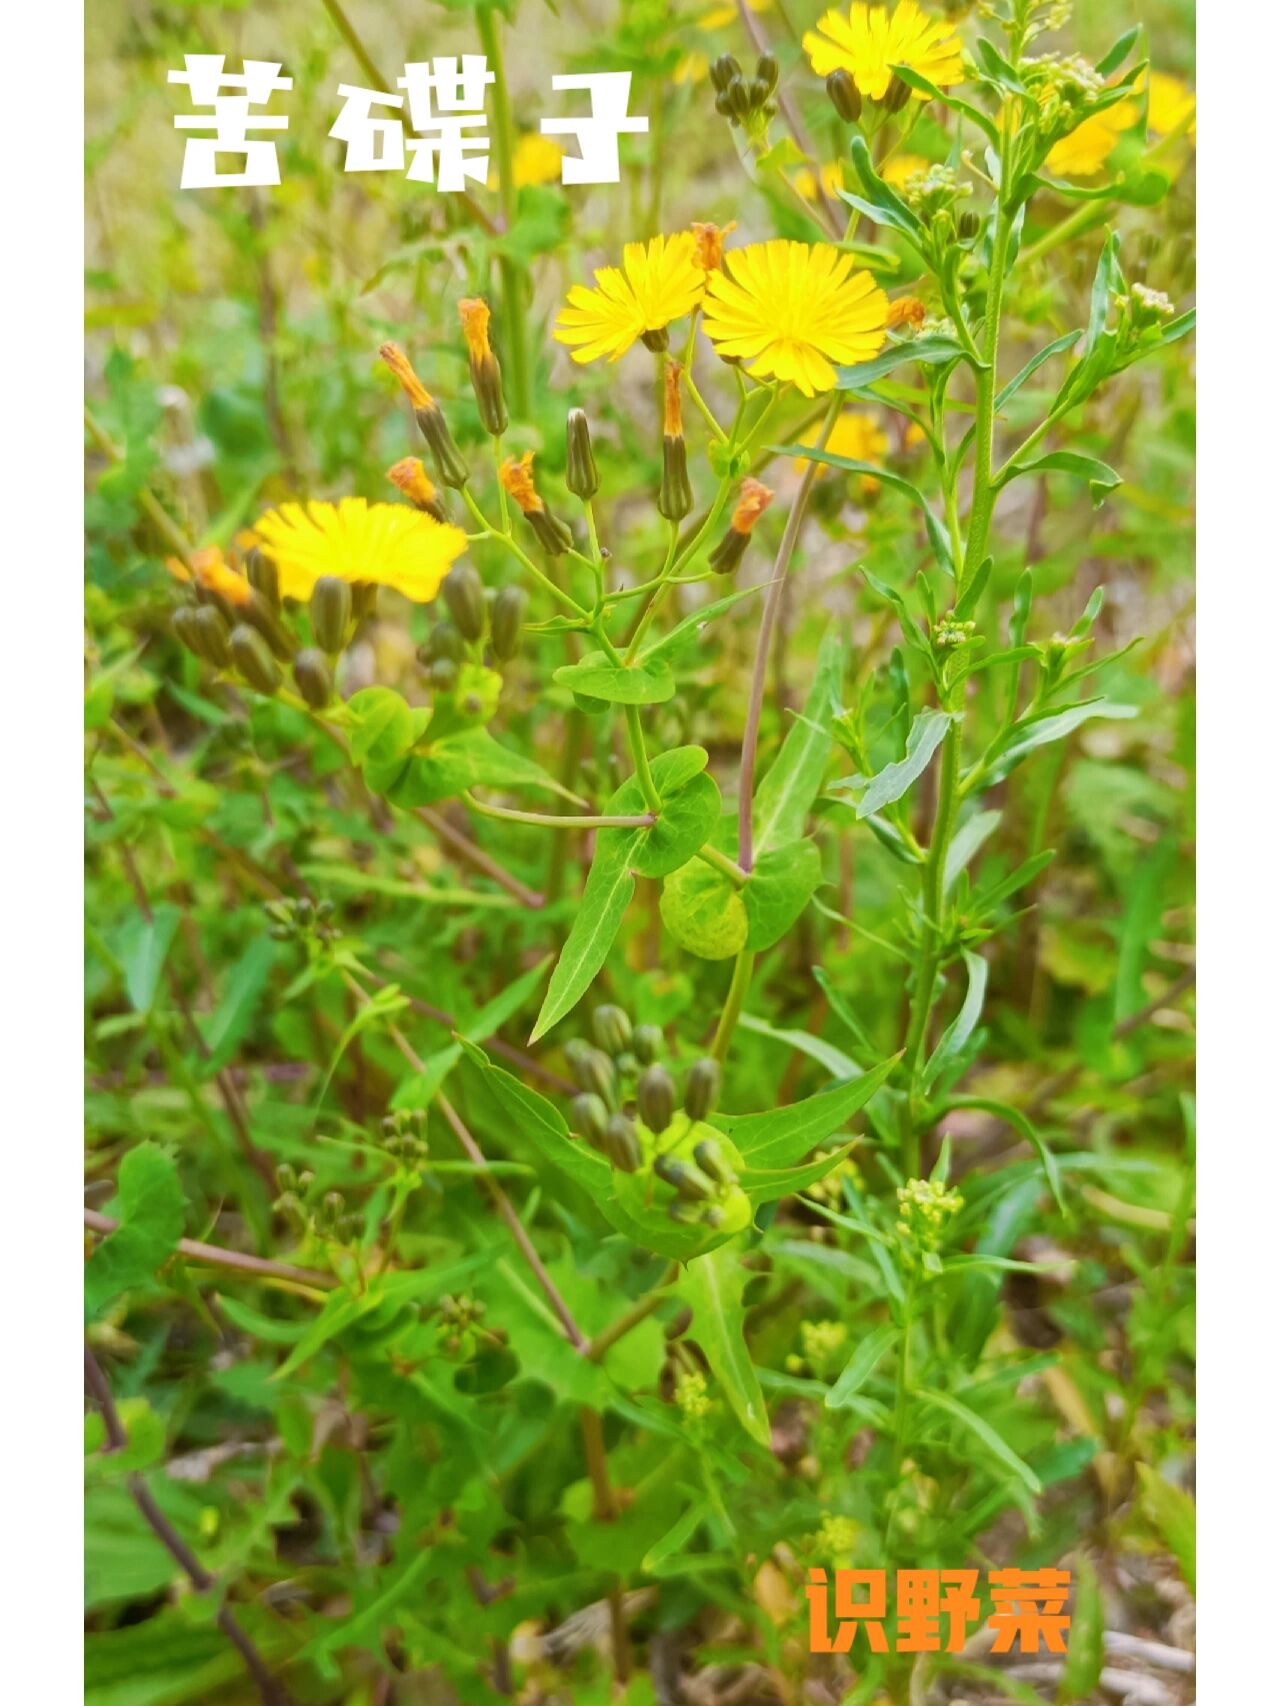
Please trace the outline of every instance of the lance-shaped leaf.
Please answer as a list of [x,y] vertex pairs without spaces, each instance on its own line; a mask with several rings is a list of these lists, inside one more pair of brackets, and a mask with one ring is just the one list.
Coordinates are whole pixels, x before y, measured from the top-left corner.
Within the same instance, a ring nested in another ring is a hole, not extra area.
[[753,801],[754,843],[757,859],[773,848],[798,840],[803,834],[807,817],[819,792],[831,745],[831,725],[840,708],[840,692],[843,670],[843,640],[834,623],[827,630],[820,645],[812,684],[800,716],[793,722],[774,761],[758,787]]
[[459,1048],[481,1072],[484,1086],[502,1113],[501,1129],[510,1132],[517,1143],[529,1145],[597,1199],[609,1190],[612,1171],[607,1161],[584,1143],[572,1141],[567,1124],[556,1105],[492,1062],[484,1050],[475,1043],[459,1037]]
[[894,343],[866,362],[837,368],[837,387],[843,391],[862,391],[906,363],[913,362],[929,366],[960,360],[965,354],[963,347],[952,338],[935,334]]
[[1038,1477],[981,1415],[950,1394],[922,1387],[917,1389],[916,1396],[929,1406],[945,1413],[960,1424],[1032,1494],[1038,1494],[1042,1489]]
[[780,454],[814,461],[849,472],[871,477],[905,495],[920,508],[933,552],[939,564],[955,579],[957,571],[950,540],[945,528],[918,487],[909,481],[877,464],[849,458],[809,446],[794,444],[781,449]]
[[826,1396],[825,1407],[832,1409],[846,1408],[872,1375],[881,1360],[898,1338],[900,1329],[892,1323],[883,1323],[873,1329],[863,1338]]
[[848,1155],[852,1146],[849,1145],[820,1156],[802,1165],[777,1169],[746,1169],[740,1176],[740,1185],[754,1208],[803,1191],[823,1178]]
[[636,830],[598,837],[594,858],[577,914],[554,970],[546,996],[530,1037],[533,1043],[576,1006],[606,960],[636,886],[629,865],[643,832]]
[[999,484],[1003,485],[1020,476],[1058,472],[1070,474],[1087,481],[1095,507],[1099,506],[1108,493],[1122,483],[1122,477],[1108,465],[1100,460],[1075,451],[1059,449],[1029,463],[1015,464]]
[[967,990],[961,1008],[944,1032],[926,1065],[922,1080],[925,1093],[929,1093],[936,1082],[959,1058],[981,1015],[988,974],[987,962],[979,955],[969,950],[963,950],[963,958],[968,974]]
[[556,668],[553,679],[576,692],[613,703],[636,705],[661,703],[673,698],[675,691],[675,681],[669,666],[664,660],[652,657],[639,659],[629,665],[612,661],[602,652],[593,652],[578,662]]
[[857,787],[864,790],[855,808],[859,820],[872,816],[900,798],[923,773],[953,722],[957,720],[956,715],[931,708],[919,713],[910,725],[904,758],[890,764],[870,778],[845,777],[832,784],[832,791],[849,791]]
[[748,1435],[767,1448],[770,1440],[769,1422],[763,1394],[744,1336],[745,1313],[742,1296],[748,1274],[741,1261],[742,1247],[734,1242],[690,1262],[672,1287],[693,1312],[689,1333],[702,1350],[716,1379]]
[[713,1114],[712,1122],[729,1137],[750,1168],[784,1168],[800,1161],[817,1145],[842,1128],[852,1116],[862,1109],[888,1079],[902,1056],[898,1054],[868,1070],[800,1102],[748,1115]]

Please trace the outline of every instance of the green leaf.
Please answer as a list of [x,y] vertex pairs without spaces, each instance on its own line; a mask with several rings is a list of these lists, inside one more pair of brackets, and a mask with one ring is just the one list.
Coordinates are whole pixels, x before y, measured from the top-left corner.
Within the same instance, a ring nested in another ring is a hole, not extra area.
[[501,1129],[509,1132],[518,1145],[531,1146],[536,1154],[550,1161],[597,1200],[610,1190],[612,1170],[607,1162],[583,1142],[573,1142],[567,1124],[556,1105],[492,1062],[482,1048],[466,1039],[459,1044],[469,1060],[482,1071],[484,1087],[499,1108]]
[[898,230],[919,247],[924,239],[922,223],[907,204],[880,176],[875,168],[866,139],[860,134],[855,134],[850,141],[849,153],[852,163],[869,201],[865,203],[843,191],[839,192],[844,200],[858,207],[877,223],[884,224]]
[[1071,474],[1088,482],[1095,508],[1099,506],[1108,493],[1122,483],[1122,478],[1110,466],[1096,458],[1069,450],[1059,450],[1047,454],[1029,463],[1016,464],[1009,472],[1002,485],[1020,476],[1058,472]]
[[820,1143],[839,1130],[864,1107],[887,1080],[902,1057],[898,1054],[862,1074],[853,1066],[853,1077],[799,1103],[745,1115],[714,1114],[711,1121],[733,1142],[746,1162],[753,1168],[784,1167],[799,1161]]
[[963,358],[965,352],[962,346],[953,339],[936,333],[894,343],[866,362],[837,368],[837,388],[846,391],[862,390],[910,361],[925,365],[940,365]]
[[1104,1663],[1104,1610],[1097,1574],[1086,1554],[1079,1552],[1072,1557],[1074,1594],[1067,1650],[1056,1698],[1060,1706],[1094,1697]]
[[502,745],[483,727],[457,734],[432,746],[428,752],[409,756],[395,779],[384,789],[388,801],[406,810],[453,797],[473,787],[532,787],[569,797],[564,788],[533,760]]
[[519,1012],[544,978],[551,958],[547,956],[507,986],[468,1020],[456,1026],[454,1042],[425,1059],[425,1071],[412,1073],[402,1080],[391,1099],[391,1106],[397,1109],[426,1107],[462,1056],[464,1040],[479,1043],[489,1038]]
[[900,1331],[892,1322],[886,1322],[876,1327],[863,1338],[826,1396],[825,1406],[830,1409],[847,1408],[874,1372],[883,1357],[898,1339]]
[[944,873],[944,892],[949,891],[962,870],[966,867],[1000,823],[1002,814],[998,809],[976,813],[967,819],[956,832],[948,849]]
[[1000,146],[1000,133],[994,121],[977,107],[966,101],[941,89],[920,72],[905,64],[898,64],[893,67],[895,74],[912,89],[916,90],[960,115],[969,119],[996,149]]
[[793,722],[774,761],[758,787],[753,800],[754,844],[758,859],[774,847],[796,841],[803,835],[806,820],[820,789],[831,746],[831,723],[840,710],[840,691],[843,673],[843,640],[834,622],[828,627],[819,646],[813,681],[800,716]]
[[946,1106],[950,1109],[972,1109],[989,1112],[1012,1126],[1037,1152],[1048,1183],[1059,1211],[1065,1213],[1065,1208],[1057,1159],[1042,1135],[1026,1115],[1011,1105],[993,1098],[964,1096],[948,1098]]
[[156,1144],[146,1142],[131,1148],[120,1164],[118,1179],[120,1225],[96,1247],[85,1269],[85,1300],[88,1319],[95,1319],[120,1294],[151,1279],[159,1267],[171,1257],[182,1235],[185,1203],[174,1159]]
[[744,1337],[745,1312],[741,1297],[749,1274],[741,1262],[741,1247],[734,1242],[689,1262],[672,1287],[693,1312],[688,1334],[698,1343],[741,1424],[750,1436],[767,1449],[771,1440],[765,1400]]
[[982,956],[966,949],[961,953],[968,973],[966,996],[959,1012],[946,1028],[924,1070],[922,1081],[926,1095],[937,1081],[958,1059],[981,1016],[988,974],[987,962]]
[[612,703],[635,705],[663,703],[675,695],[675,681],[669,666],[663,660],[640,658],[629,665],[611,662],[604,652],[595,651],[575,663],[561,666],[554,671],[553,680],[577,692]]
[[1142,1486],[1142,1508],[1176,1561],[1185,1581],[1194,1595],[1196,1587],[1196,1506],[1188,1495],[1172,1484],[1155,1468],[1148,1464],[1140,1463],[1135,1466]]
[[329,1294],[316,1317],[312,1320],[282,1364],[273,1372],[272,1381],[281,1382],[317,1354],[330,1340],[377,1310],[391,1311],[406,1303],[420,1304],[434,1300],[469,1279],[492,1261],[491,1252],[481,1251],[457,1261],[380,1276],[359,1293],[340,1289]]
[[739,1176],[739,1182],[753,1208],[802,1192],[818,1182],[834,1169],[850,1152],[850,1146],[821,1155],[806,1163],[796,1166],[777,1169],[744,1169]]
[[668,632],[644,647],[639,654],[639,661],[648,664],[671,657],[698,644],[704,630],[712,619],[732,608],[745,599],[760,594],[763,583],[740,588],[709,604],[701,606],[680,621]]
[[955,579],[956,569],[950,540],[945,528],[918,487],[909,481],[879,465],[845,457],[809,446],[793,444],[779,450],[779,454],[813,461],[850,472],[873,477],[883,484],[901,492],[920,508],[931,545],[938,563]]
[[917,714],[909,731],[904,758],[890,764],[870,778],[854,777],[842,778],[831,785],[833,791],[847,791],[857,788],[865,789],[856,806],[856,817],[863,819],[877,813],[903,796],[924,771],[956,718],[953,714],[930,708]]
[[180,920],[180,908],[168,905],[157,906],[149,918],[139,913],[126,929],[116,951],[123,971],[129,1001],[136,1012],[149,1014],[154,1003],[160,977]]
[[808,839],[774,847],[757,860],[747,882],[739,892],[747,915],[748,929],[745,946],[754,951],[762,951],[776,944],[794,924],[822,880],[822,861],[816,844]]
[[999,754],[999,769],[1002,774],[1032,751],[1068,736],[1087,721],[1095,718],[1128,719],[1137,715],[1137,708],[1098,698],[1052,713],[1017,723],[1009,733],[1007,744]]
[[976,1439],[1034,1495],[1042,1490],[1039,1479],[1026,1463],[1021,1459],[984,1418],[952,1395],[920,1386],[914,1394],[923,1402],[946,1413],[962,1425]]
[[[658,755],[651,763],[652,778],[663,806],[657,823],[639,833],[629,858],[630,868],[640,875],[657,878],[670,874],[690,860],[709,839],[720,816],[721,796],[714,779],[705,773],[708,755],[703,747],[689,746]],[[637,815],[650,810],[638,777],[633,776],[616,791],[604,808],[607,815]],[[635,837],[633,831],[603,830],[597,841],[614,837]]]
[[665,879],[659,902],[662,920],[680,946],[703,959],[718,960],[734,956],[746,944],[749,928],[748,911],[740,890],[724,873],[696,857]]
[[222,998],[214,1012],[200,1027],[210,1056],[200,1063],[201,1076],[207,1078],[219,1071],[230,1059],[253,1023],[277,956],[276,946],[268,936],[257,936],[230,972]]
[[549,988],[529,1040],[535,1042],[575,1007],[605,962],[636,886],[629,865],[639,844],[640,830],[598,836],[595,854],[578,910],[551,978]]
[[1083,335],[1079,328],[1063,335],[1038,351],[1019,372],[996,396],[994,408],[998,414],[1043,364],[1054,356],[1071,348]]
[[346,704],[351,721],[349,741],[352,760],[362,769],[370,761],[382,764],[407,755],[417,736],[417,727],[412,709],[398,692],[386,687],[369,687],[354,694]]

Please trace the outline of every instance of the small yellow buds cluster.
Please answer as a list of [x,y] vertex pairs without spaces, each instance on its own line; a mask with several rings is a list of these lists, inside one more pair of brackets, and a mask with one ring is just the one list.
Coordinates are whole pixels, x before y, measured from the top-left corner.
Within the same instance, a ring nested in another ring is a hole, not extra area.
[[840,1351],[847,1339],[847,1329],[844,1323],[830,1320],[806,1321],[801,1322],[801,1336],[804,1358],[812,1366],[820,1366]]
[[756,523],[772,501],[774,492],[753,477],[747,477],[742,484],[729,527],[708,558],[709,566],[717,573],[732,574],[739,566]]
[[939,1180],[913,1179],[897,1190],[898,1216],[896,1231],[922,1255],[936,1255],[949,1222],[963,1207],[963,1199],[958,1191],[950,1190]]
[[820,1527],[812,1541],[813,1550],[816,1555],[838,1565],[850,1563],[860,1534],[859,1525],[850,1517],[829,1513],[824,1516]]
[[973,620],[957,621],[954,612],[948,612],[941,617],[934,626],[932,632],[932,643],[936,650],[952,650],[971,643],[976,630],[976,624]]
[[405,457],[388,469],[386,477],[415,508],[442,522],[446,520],[446,513],[433,483],[427,474],[421,459],[414,457]]
[[517,505],[545,550],[552,555],[561,555],[572,546],[573,540],[569,527],[550,512],[535,487],[533,475],[534,452],[528,450],[520,458],[505,458],[498,470],[499,483]]
[[459,489],[467,483],[468,474],[467,467],[454,441],[443,412],[419,379],[403,349],[392,341],[380,346],[379,355],[395,376],[414,410],[415,418],[432,455],[440,483],[448,487]]
[[464,298],[457,304],[468,353],[471,380],[482,424],[493,437],[501,437],[508,425],[508,416],[504,398],[500,367],[489,341],[490,308],[482,298]]
[[658,501],[659,514],[671,521],[681,521],[693,507],[693,496],[688,474],[686,445],[683,433],[681,406],[682,365],[670,360],[665,367],[663,417],[663,469]]
[[848,1179],[856,1188],[861,1182],[861,1175],[856,1163],[847,1156],[821,1178],[805,1188],[804,1195],[813,1200],[831,1206],[839,1205],[843,1198],[843,1180]]
[[686,1420],[695,1421],[705,1418],[712,1406],[705,1377],[698,1371],[682,1374],[675,1384],[674,1393],[675,1401]]

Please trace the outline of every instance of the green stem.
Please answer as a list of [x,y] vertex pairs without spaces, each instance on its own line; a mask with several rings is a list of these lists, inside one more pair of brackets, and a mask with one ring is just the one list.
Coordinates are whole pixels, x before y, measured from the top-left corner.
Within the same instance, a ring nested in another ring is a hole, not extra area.
[[[514,223],[516,195],[513,168],[514,145],[511,110],[502,51],[501,36],[494,9],[484,5],[477,13],[477,23],[483,50],[494,76],[492,112],[499,191],[505,233],[509,234]],[[505,255],[498,260],[503,292],[509,381],[516,416],[528,415],[530,398],[522,282],[520,271],[513,259]]]
[[1008,189],[1004,167],[1009,152],[1006,145],[1002,150],[1002,170],[983,330],[983,366],[977,370],[973,490],[965,555],[958,591],[962,592],[983,559],[995,500],[992,473],[994,434],[994,405],[997,387],[997,363],[1001,310],[1012,228],[1012,213],[1006,200]]
[[749,879],[742,867],[714,846],[707,844],[699,850],[698,857],[729,878],[735,887],[743,887]]
[[462,498],[469,511],[483,531],[485,537],[499,543],[513,555],[533,578],[560,603],[585,622],[590,614],[578,601],[562,589],[539,568],[511,535],[492,526],[472,495],[468,487],[464,485],[460,490]]
[[[956,815],[960,741],[957,723],[952,723],[944,737],[934,824],[923,879],[924,919],[924,945],[917,971],[905,1051],[905,1059],[913,1100],[917,1092],[936,982],[942,958],[946,862]],[[914,1147],[914,1135],[908,1147]]]
[[730,986],[711,1048],[712,1056],[723,1063],[727,1057],[751,981],[755,958],[753,951],[743,947],[737,956]]
[[643,795],[648,806],[655,815],[661,815],[662,802],[655,785],[650,767],[646,749],[639,706],[629,705],[625,707],[630,748]]

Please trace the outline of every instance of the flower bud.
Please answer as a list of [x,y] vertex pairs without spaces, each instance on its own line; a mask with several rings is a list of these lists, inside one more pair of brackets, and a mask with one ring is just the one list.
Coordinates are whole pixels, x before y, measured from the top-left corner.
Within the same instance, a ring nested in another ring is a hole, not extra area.
[[333,680],[331,670],[323,652],[314,646],[300,650],[293,662],[294,679],[303,700],[313,709],[320,710],[331,700],[333,689]]
[[378,587],[376,583],[365,581],[352,581],[351,585],[352,603],[352,620],[357,623],[365,619],[376,615],[377,607]]
[[641,1163],[643,1154],[633,1121],[623,1113],[615,1113],[608,1119],[605,1135],[605,1152],[609,1160],[620,1170],[630,1173],[637,1171]]
[[499,483],[514,500],[545,550],[552,555],[560,555],[572,545],[573,537],[569,528],[549,511],[535,487],[532,470],[533,452],[528,450],[519,458],[507,458],[498,469]]
[[566,423],[566,441],[567,451],[565,481],[567,489],[580,499],[590,500],[599,489],[600,481],[594,457],[588,419],[583,409],[575,408],[569,412]]
[[679,521],[689,513],[693,506],[693,496],[688,474],[687,453],[683,432],[681,410],[681,389],[683,370],[678,362],[668,361],[664,377],[663,470],[657,505],[660,514],[668,520]]
[[585,1092],[573,1097],[570,1109],[574,1129],[594,1148],[603,1152],[606,1127],[608,1122],[608,1110],[602,1099],[594,1093]]
[[477,572],[469,563],[455,564],[443,581],[442,592],[447,607],[459,632],[465,640],[476,642],[482,639],[485,630],[486,610],[483,585]]
[[693,1201],[712,1201],[716,1193],[712,1181],[695,1166],[670,1155],[658,1155],[652,1165],[657,1176],[673,1187],[681,1197]]
[[230,666],[229,632],[225,621],[219,609],[211,604],[197,608],[193,613],[192,629],[200,654],[217,667],[225,668]]
[[350,584],[335,576],[321,576],[316,582],[311,594],[310,611],[312,632],[317,645],[327,654],[335,655],[341,652],[346,641],[352,610],[352,597]]
[[982,220],[978,213],[972,210],[967,210],[959,216],[957,224],[957,233],[961,240],[970,241],[977,236],[981,228]]
[[662,1050],[663,1038],[661,1029],[654,1025],[640,1025],[633,1032],[631,1046],[638,1061],[643,1065],[651,1065]]
[[197,609],[190,605],[181,605],[173,613],[170,624],[172,632],[184,647],[198,657],[205,658],[202,641],[198,632],[195,620]]
[[730,54],[725,53],[711,63],[709,70],[710,79],[716,91],[724,91],[734,78],[741,78],[742,71],[739,62]]
[[[246,622],[258,631],[278,659],[287,660],[294,654],[295,643],[280,621],[275,609],[261,593],[254,589],[248,589],[248,595],[230,617],[233,622]],[[219,608],[226,614],[226,607],[219,602]]]
[[508,417],[503,392],[500,366],[490,345],[488,331],[491,311],[482,298],[466,298],[459,302],[458,307],[468,351],[470,375],[481,421],[486,430],[494,437],[501,437],[508,427]]
[[776,88],[779,80],[779,65],[776,57],[769,53],[764,53],[757,60],[755,70],[755,80],[764,86],[764,94],[766,98]]
[[736,1183],[736,1176],[728,1162],[719,1143],[714,1139],[706,1139],[695,1145],[694,1156],[697,1163],[705,1173],[722,1186],[729,1186]]
[[447,520],[447,515],[421,460],[416,457],[404,457],[387,470],[387,478],[415,508],[441,522]]
[[611,1056],[616,1056],[628,1047],[631,1037],[632,1029],[629,1017],[621,1007],[607,1003],[597,1008],[592,1019],[593,1034],[599,1047]]
[[690,1119],[705,1120],[712,1110],[718,1097],[721,1085],[721,1067],[713,1057],[702,1057],[694,1062],[689,1071],[686,1081],[684,1108]]
[[738,502],[727,531],[708,557],[708,564],[716,573],[731,574],[736,570],[744,555],[750,535],[760,516],[772,501],[774,493],[754,478],[749,477],[743,480]]
[[490,615],[491,641],[494,654],[500,661],[507,661],[514,657],[520,646],[521,634],[529,599],[523,588],[509,585],[501,589],[494,600]]
[[843,122],[851,124],[859,122],[862,110],[862,98],[854,79],[847,69],[840,68],[831,72],[826,81],[826,89],[829,100]]
[[576,1057],[571,1064],[575,1079],[582,1090],[595,1093],[611,1108],[616,1107],[617,1095],[616,1074],[612,1060],[599,1049],[589,1047]]
[[464,649],[462,637],[451,621],[440,621],[432,629],[422,653],[421,661],[430,664],[442,658],[450,659],[456,663],[462,661]]
[[397,344],[388,342],[380,347],[379,354],[397,378],[414,411],[416,421],[431,451],[440,482],[449,487],[460,488],[466,484],[468,477],[467,467],[453,439],[446,420],[438,405],[417,376],[406,354]]
[[249,551],[245,559],[246,574],[250,585],[263,597],[273,610],[279,611],[280,597],[278,572],[275,562],[255,545]]
[[729,106],[731,117],[739,121],[745,119],[753,109],[751,94],[747,84],[739,77],[731,81],[724,92]]
[[274,695],[281,683],[281,673],[277,663],[261,634],[252,626],[242,623],[232,629],[229,639],[229,650],[234,667],[249,685],[265,695]]
[[439,693],[450,693],[456,687],[459,675],[458,663],[450,657],[439,657],[431,666],[430,676],[433,689]]
[[675,1085],[669,1074],[659,1065],[649,1065],[639,1078],[636,1092],[637,1106],[644,1123],[656,1136],[667,1130],[675,1110]]
[[886,91],[881,100],[881,104],[888,113],[894,114],[902,110],[911,98],[912,90],[896,73],[892,78]]

